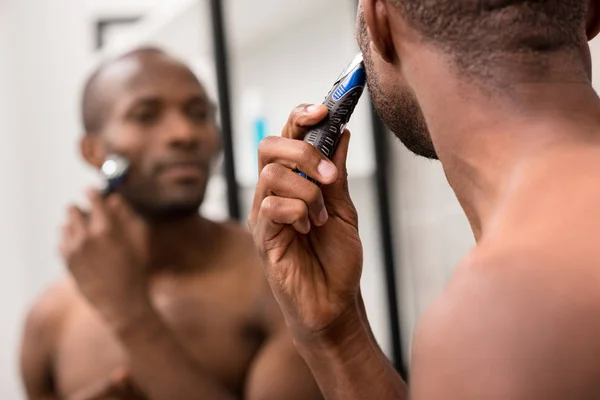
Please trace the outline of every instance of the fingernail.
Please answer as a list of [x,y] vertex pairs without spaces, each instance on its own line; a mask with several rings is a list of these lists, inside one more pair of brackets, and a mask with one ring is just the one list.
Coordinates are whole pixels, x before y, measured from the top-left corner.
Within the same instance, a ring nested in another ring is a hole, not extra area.
[[323,208],[319,216],[319,221],[320,225],[324,225],[327,221],[329,216],[327,211],[326,208]]
[[319,165],[318,167],[318,171],[321,176],[325,178],[331,178],[335,176],[336,172],[336,167],[332,164],[326,160],[322,160]]
[[318,106],[314,105],[311,105],[306,108],[307,113],[314,113],[319,110]]

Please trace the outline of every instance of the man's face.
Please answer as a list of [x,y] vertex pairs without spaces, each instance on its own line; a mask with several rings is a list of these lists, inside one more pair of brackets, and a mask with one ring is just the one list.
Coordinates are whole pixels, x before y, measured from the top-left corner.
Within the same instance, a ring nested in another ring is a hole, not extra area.
[[418,155],[433,159],[437,158],[425,120],[419,104],[413,92],[394,67],[384,62],[379,55],[372,51],[370,38],[364,16],[362,6],[359,6],[357,25],[357,39],[364,58],[365,67],[367,71],[367,82],[373,104],[379,115],[387,126],[401,141],[409,150]]
[[123,195],[139,212],[154,217],[172,217],[189,215],[197,212],[203,199],[212,161],[219,150],[220,143],[215,121],[215,110],[204,90],[191,71],[184,66],[163,55],[152,55],[120,61],[123,64],[106,73],[117,75],[107,79],[107,83],[115,86],[110,88],[112,104],[108,106],[107,120],[101,133],[107,151],[121,154],[129,158],[131,165],[127,180],[122,190]]

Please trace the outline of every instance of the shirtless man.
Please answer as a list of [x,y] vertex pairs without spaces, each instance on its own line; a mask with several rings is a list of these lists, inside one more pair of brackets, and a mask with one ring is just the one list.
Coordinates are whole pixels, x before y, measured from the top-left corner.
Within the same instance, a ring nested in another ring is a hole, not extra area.
[[71,276],[47,291],[32,309],[26,323],[22,349],[22,372],[29,400],[65,399],[70,400],[114,399],[128,400],[249,399],[255,400],[314,399],[322,398],[308,367],[296,351],[263,272],[250,235],[237,225],[213,223],[197,214],[203,198],[211,161],[219,150],[219,137],[215,123],[215,108],[190,69],[157,49],[139,49],[102,67],[89,79],[84,96],[83,115],[87,132],[81,143],[82,155],[89,164],[98,168],[110,151],[129,157],[131,170],[121,192],[104,199],[92,189],[88,214],[74,206],[70,208],[61,248]]
[[[249,223],[263,258],[270,284],[283,310],[297,345],[328,399],[497,400],[600,400],[600,100],[591,85],[591,63],[587,41],[598,33],[600,10],[599,0],[362,0],[358,22],[358,38],[366,63],[373,102],[390,129],[415,153],[439,160],[471,224],[478,246],[463,259],[446,289],[424,315],[415,333],[410,390],[390,365],[371,336],[359,292],[362,254],[355,211],[348,194],[345,166],[349,135],[344,134],[332,164],[298,138],[327,113],[322,107],[301,107],[294,111],[281,137],[270,139],[260,148],[261,175]],[[293,172],[296,167],[322,183],[322,190]]]

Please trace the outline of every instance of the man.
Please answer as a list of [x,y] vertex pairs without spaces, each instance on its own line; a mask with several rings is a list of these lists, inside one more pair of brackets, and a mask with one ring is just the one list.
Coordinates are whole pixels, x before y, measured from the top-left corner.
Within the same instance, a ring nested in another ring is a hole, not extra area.
[[27,320],[22,347],[22,372],[29,400],[145,399],[149,400],[226,399],[316,399],[322,397],[307,366],[295,350],[284,321],[266,281],[250,235],[235,224],[217,224],[197,215],[209,175],[209,165],[220,149],[214,108],[201,84],[187,67],[157,49],[138,49],[100,68],[90,79],[84,92],[83,115],[87,133],[81,143],[82,156],[94,167],[99,167],[110,152],[128,157],[132,167],[120,192],[103,199],[95,189],[89,193],[90,207],[88,212],[71,206],[60,246],[71,276],[48,291],[33,308]]
[[[600,397],[600,235],[600,101],[592,87],[590,54],[586,41],[598,34],[600,3],[596,0],[362,0],[358,23],[358,40],[365,57],[372,100],[390,129],[415,153],[439,160],[471,224],[478,245],[459,265],[449,285],[424,315],[415,333],[410,390],[392,368],[371,336],[359,290],[362,254],[355,211],[348,194],[345,161],[350,136],[344,134],[332,162],[298,139],[327,113],[322,107],[296,109],[281,137],[269,140],[260,148],[261,175],[249,224],[263,258],[268,278],[300,350],[328,399],[497,400],[592,400]],[[292,172],[296,167],[322,183],[322,190]]]

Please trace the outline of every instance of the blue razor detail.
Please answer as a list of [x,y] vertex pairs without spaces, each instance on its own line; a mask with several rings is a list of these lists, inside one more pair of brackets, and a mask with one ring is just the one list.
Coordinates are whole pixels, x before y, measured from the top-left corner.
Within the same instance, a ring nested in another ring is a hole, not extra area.
[[359,68],[352,73],[334,92],[332,98],[336,101],[340,100],[342,97],[352,89],[358,87],[364,88],[366,84],[366,74],[364,68]]
[[[304,137],[304,141],[319,149],[325,156],[331,159],[337,147],[340,138],[363,92],[366,85],[366,73],[362,58],[362,54],[359,53],[336,81],[323,103],[329,110],[328,116],[320,123],[309,131]],[[316,181],[300,171],[295,171],[301,176],[317,184]]]

